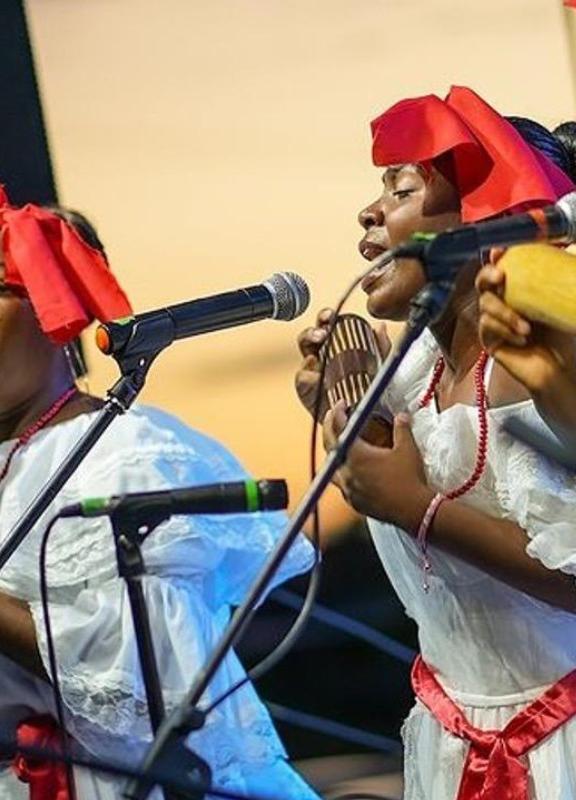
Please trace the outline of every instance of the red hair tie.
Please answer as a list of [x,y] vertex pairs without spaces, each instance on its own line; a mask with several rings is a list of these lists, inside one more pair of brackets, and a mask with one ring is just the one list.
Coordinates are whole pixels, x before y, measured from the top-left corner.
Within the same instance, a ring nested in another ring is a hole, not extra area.
[[86,243],[74,228],[55,214],[32,204],[19,208],[11,207],[5,192],[0,185],[0,218],[1,246],[5,263],[5,281],[8,285],[24,288],[38,319],[42,331],[56,344],[64,344],[72,340],[95,319],[104,322],[132,314],[128,298],[111,272],[102,253]]
[[453,87],[444,101],[435,95],[400,101],[372,122],[374,165],[381,166],[429,161],[449,152],[453,154],[456,183],[461,200],[463,222],[473,222],[522,207],[532,207],[552,203],[576,188],[568,176],[540,151],[528,144],[510,123],[470,89],[465,87]]

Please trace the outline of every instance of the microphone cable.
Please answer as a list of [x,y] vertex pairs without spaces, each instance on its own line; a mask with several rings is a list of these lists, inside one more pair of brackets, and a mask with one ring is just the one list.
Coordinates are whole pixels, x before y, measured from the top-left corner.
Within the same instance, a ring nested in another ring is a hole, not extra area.
[[[321,575],[320,538],[320,516],[318,503],[312,513],[312,543],[314,550],[314,561],[310,572],[308,586],[299,613],[289,629],[280,642],[269,654],[249,670],[244,678],[234,684],[202,710],[207,715],[249,681],[258,680],[281,661],[300,637],[309,620],[319,590]],[[327,330],[327,336],[324,344],[320,365],[318,384],[315,396],[309,455],[310,481],[314,480],[317,470],[318,430],[321,424],[320,415],[322,407],[324,383],[328,359],[328,346],[332,339],[339,315],[351,295],[366,275],[390,262],[394,256],[391,251],[387,251],[370,262],[369,266],[354,279],[342,295],[336,306]]]
[[66,758],[66,772],[68,792],[72,800],[77,800],[70,757],[69,744],[66,732],[64,706],[58,673],[57,660],[50,616],[46,560],[48,540],[56,524],[61,518],[58,512],[50,521],[42,537],[39,558],[39,579],[40,591],[46,637],[47,651],[49,663],[49,670],[58,725],[61,731],[63,754]]

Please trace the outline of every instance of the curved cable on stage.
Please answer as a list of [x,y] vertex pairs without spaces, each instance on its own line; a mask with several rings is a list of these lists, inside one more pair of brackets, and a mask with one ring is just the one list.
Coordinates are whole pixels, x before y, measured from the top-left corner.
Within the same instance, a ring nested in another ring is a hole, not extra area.
[[[58,512],[50,521],[42,537],[39,556],[40,587],[41,601],[43,612],[49,662],[50,679],[52,687],[58,725],[62,733],[62,744],[64,757],[69,758],[69,742],[65,733],[66,729],[63,700],[59,680],[56,655],[49,611],[49,605],[46,561],[48,540],[55,525],[61,517]],[[66,766],[68,794],[72,800],[77,799],[70,761],[65,761]]]

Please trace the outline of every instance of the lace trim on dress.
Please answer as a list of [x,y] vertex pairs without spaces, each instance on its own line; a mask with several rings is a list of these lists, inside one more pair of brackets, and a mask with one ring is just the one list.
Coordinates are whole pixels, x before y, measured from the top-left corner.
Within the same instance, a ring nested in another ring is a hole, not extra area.
[[418,736],[421,719],[420,718],[424,712],[417,703],[411,710],[403,724],[400,733],[404,748],[403,756],[404,766],[404,791],[403,796],[409,800],[427,800],[422,787],[418,770],[415,766],[417,765],[417,750],[416,743]]

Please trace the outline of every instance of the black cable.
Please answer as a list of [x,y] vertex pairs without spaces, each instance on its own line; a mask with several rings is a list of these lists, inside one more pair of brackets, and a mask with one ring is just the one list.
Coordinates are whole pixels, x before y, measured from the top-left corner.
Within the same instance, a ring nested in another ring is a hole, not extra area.
[[[64,713],[64,707],[58,674],[57,660],[55,650],[49,608],[47,573],[46,559],[48,539],[57,521],[62,517],[57,513],[50,521],[42,537],[39,556],[40,590],[46,636],[50,675],[58,724],[61,730],[62,744],[64,755],[69,757],[69,750]],[[67,766],[66,774],[69,794],[72,800],[76,800],[76,795],[71,763],[66,762]]]
[[30,746],[18,746],[14,741],[0,737],[0,749],[4,757],[19,754],[26,756],[37,761],[47,761],[57,763],[63,763],[71,767],[75,765],[80,767],[110,775],[121,777],[136,778],[145,778],[154,784],[164,786],[169,790],[178,792],[180,797],[189,791],[194,792],[189,796],[196,800],[198,791],[227,800],[287,800],[286,798],[266,793],[266,797],[237,792],[188,778],[184,787],[180,781],[175,781],[169,771],[159,770],[148,771],[144,774],[141,770],[130,765],[116,762],[103,761],[81,754],[67,755],[49,748]]
[[[301,609],[288,631],[271,653],[249,670],[244,678],[231,686],[228,690],[211,702],[203,711],[206,716],[249,681],[259,679],[285,657],[301,635],[307,623],[319,589],[321,573],[320,544],[320,519],[318,505],[316,505],[313,512],[312,542],[314,550],[314,562],[311,569],[309,582]],[[311,436],[310,465],[310,479],[314,480],[317,469],[316,459],[317,441],[317,432],[320,425],[320,414],[322,407],[325,374],[328,360],[328,346],[332,338],[339,314],[352,293],[365,276],[375,269],[388,263],[385,254],[383,254],[370,263],[369,267],[352,281],[337,304],[327,330],[327,335],[323,348],[317,389],[315,398]],[[387,259],[392,260],[392,253]]]

